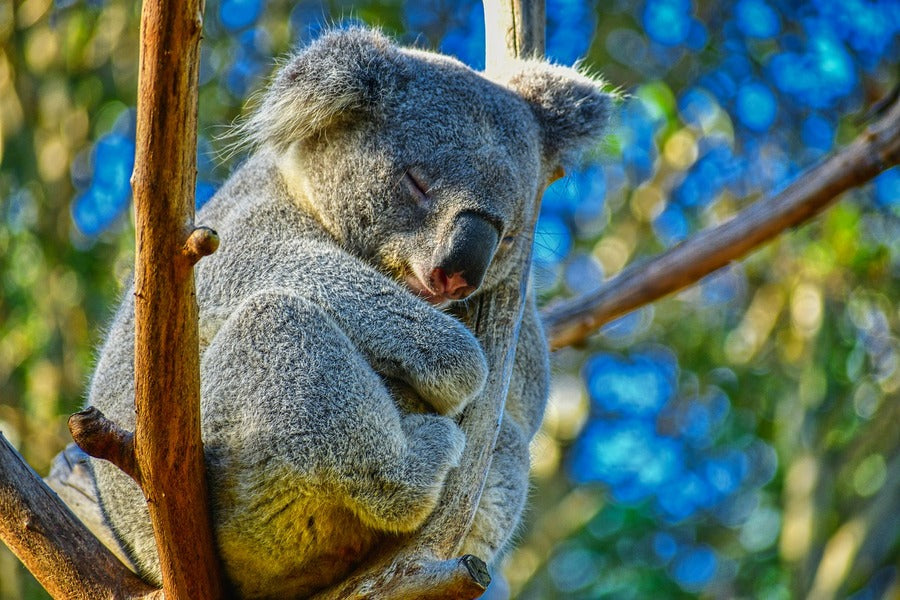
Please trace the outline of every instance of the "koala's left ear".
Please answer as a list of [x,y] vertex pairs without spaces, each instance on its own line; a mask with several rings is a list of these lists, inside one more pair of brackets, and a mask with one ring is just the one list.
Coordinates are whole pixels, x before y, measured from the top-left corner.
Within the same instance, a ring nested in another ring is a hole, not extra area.
[[563,163],[571,162],[598,143],[604,132],[613,107],[614,96],[603,91],[603,82],[588,77],[571,68],[554,65],[538,60],[523,61],[508,79],[508,86],[522,96],[531,107],[540,126],[545,155],[550,162]]
[[328,31],[314,42],[291,57],[279,70],[263,96],[259,106],[254,113],[238,127],[235,136],[255,146],[269,146],[282,151],[293,142],[302,140],[336,126],[378,111],[385,96],[389,94],[399,75],[396,47],[380,32],[363,28]]

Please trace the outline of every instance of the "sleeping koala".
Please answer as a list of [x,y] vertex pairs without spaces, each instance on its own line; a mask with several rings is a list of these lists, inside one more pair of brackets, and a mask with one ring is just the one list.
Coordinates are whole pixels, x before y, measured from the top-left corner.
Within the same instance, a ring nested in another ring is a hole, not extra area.
[[[512,274],[537,195],[560,164],[599,140],[611,103],[596,82],[568,69],[525,60],[503,81],[493,81],[444,55],[395,47],[378,32],[355,29],[328,33],[286,62],[241,130],[254,152],[198,215],[198,221],[219,231],[222,248],[196,267],[201,336],[201,419],[216,538],[228,574],[241,598],[302,598],[343,577],[374,547],[398,535],[416,530],[434,509],[448,472],[456,466],[466,441],[454,418],[483,387],[488,369],[479,341],[451,313],[456,302],[487,292]],[[532,297],[528,298],[505,415],[483,496],[464,550],[491,562],[503,550],[519,520],[527,494],[528,445],[542,418],[548,383],[547,350]],[[159,565],[145,503],[135,482],[107,462],[95,460],[93,465],[104,516],[145,579],[160,583]],[[88,401],[124,427],[133,429],[133,304],[130,290],[117,314],[91,382]]]

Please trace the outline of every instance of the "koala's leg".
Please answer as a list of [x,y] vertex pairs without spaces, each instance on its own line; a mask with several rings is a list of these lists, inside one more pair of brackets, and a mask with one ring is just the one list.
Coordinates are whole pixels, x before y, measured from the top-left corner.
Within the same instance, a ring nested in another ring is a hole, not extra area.
[[[227,320],[204,353],[202,364],[203,425],[213,487],[230,486],[213,492],[222,502],[219,509],[234,535],[257,537],[269,544],[287,537],[283,527],[304,529],[312,511],[328,512],[321,505],[342,503],[372,529],[397,532],[415,530],[433,509],[449,469],[457,464],[464,444],[464,436],[452,419],[435,415],[401,415],[381,379],[335,322],[318,306],[285,290],[263,291],[245,300]],[[296,545],[283,550],[297,552]]]

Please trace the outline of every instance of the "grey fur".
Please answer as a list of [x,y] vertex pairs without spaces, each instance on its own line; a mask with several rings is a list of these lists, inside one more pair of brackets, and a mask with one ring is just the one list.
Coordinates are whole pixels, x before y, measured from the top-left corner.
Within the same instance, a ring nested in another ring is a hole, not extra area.
[[[340,578],[381,541],[418,528],[433,510],[448,471],[457,465],[466,440],[453,419],[482,388],[488,370],[479,342],[454,316],[414,295],[403,283],[429,269],[437,246],[447,238],[460,211],[470,211],[496,222],[503,238],[477,294],[492,288],[515,268],[510,247],[520,242],[537,194],[562,157],[570,157],[597,142],[611,103],[598,84],[570,70],[530,61],[508,83],[491,81],[449,57],[396,47],[375,31],[357,29],[329,33],[285,63],[263,98],[259,110],[242,127],[243,136],[256,150],[198,215],[198,222],[216,228],[222,239],[220,251],[198,263],[196,273],[201,330],[202,425],[217,540],[228,574],[242,598],[302,597]],[[483,498],[465,549],[490,561],[501,553],[518,522],[527,494],[528,444],[540,424],[548,386],[547,350],[532,297],[528,299],[505,416]],[[106,462],[93,461],[101,501],[110,524],[146,578],[159,583],[159,568],[146,508],[136,484]],[[133,428],[133,303],[130,289],[115,318],[92,380],[89,401],[126,428]],[[427,183],[428,199],[415,198],[404,177],[408,168]]]

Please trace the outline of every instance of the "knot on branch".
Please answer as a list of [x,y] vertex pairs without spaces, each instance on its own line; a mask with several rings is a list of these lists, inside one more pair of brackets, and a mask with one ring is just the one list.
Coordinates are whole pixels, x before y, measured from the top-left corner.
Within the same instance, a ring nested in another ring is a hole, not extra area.
[[115,465],[142,486],[142,482],[136,459],[133,433],[123,429],[93,406],[70,416],[68,420],[68,427],[75,442],[81,449],[92,457],[107,460]]
[[489,585],[491,581],[491,577],[486,563],[482,559],[470,554],[461,557],[459,561],[466,569],[473,583],[486,589]]
[[186,241],[182,249],[182,254],[189,262],[192,265],[196,264],[200,259],[213,253],[218,249],[220,241],[219,237],[216,231],[208,227],[202,226],[193,230]]

